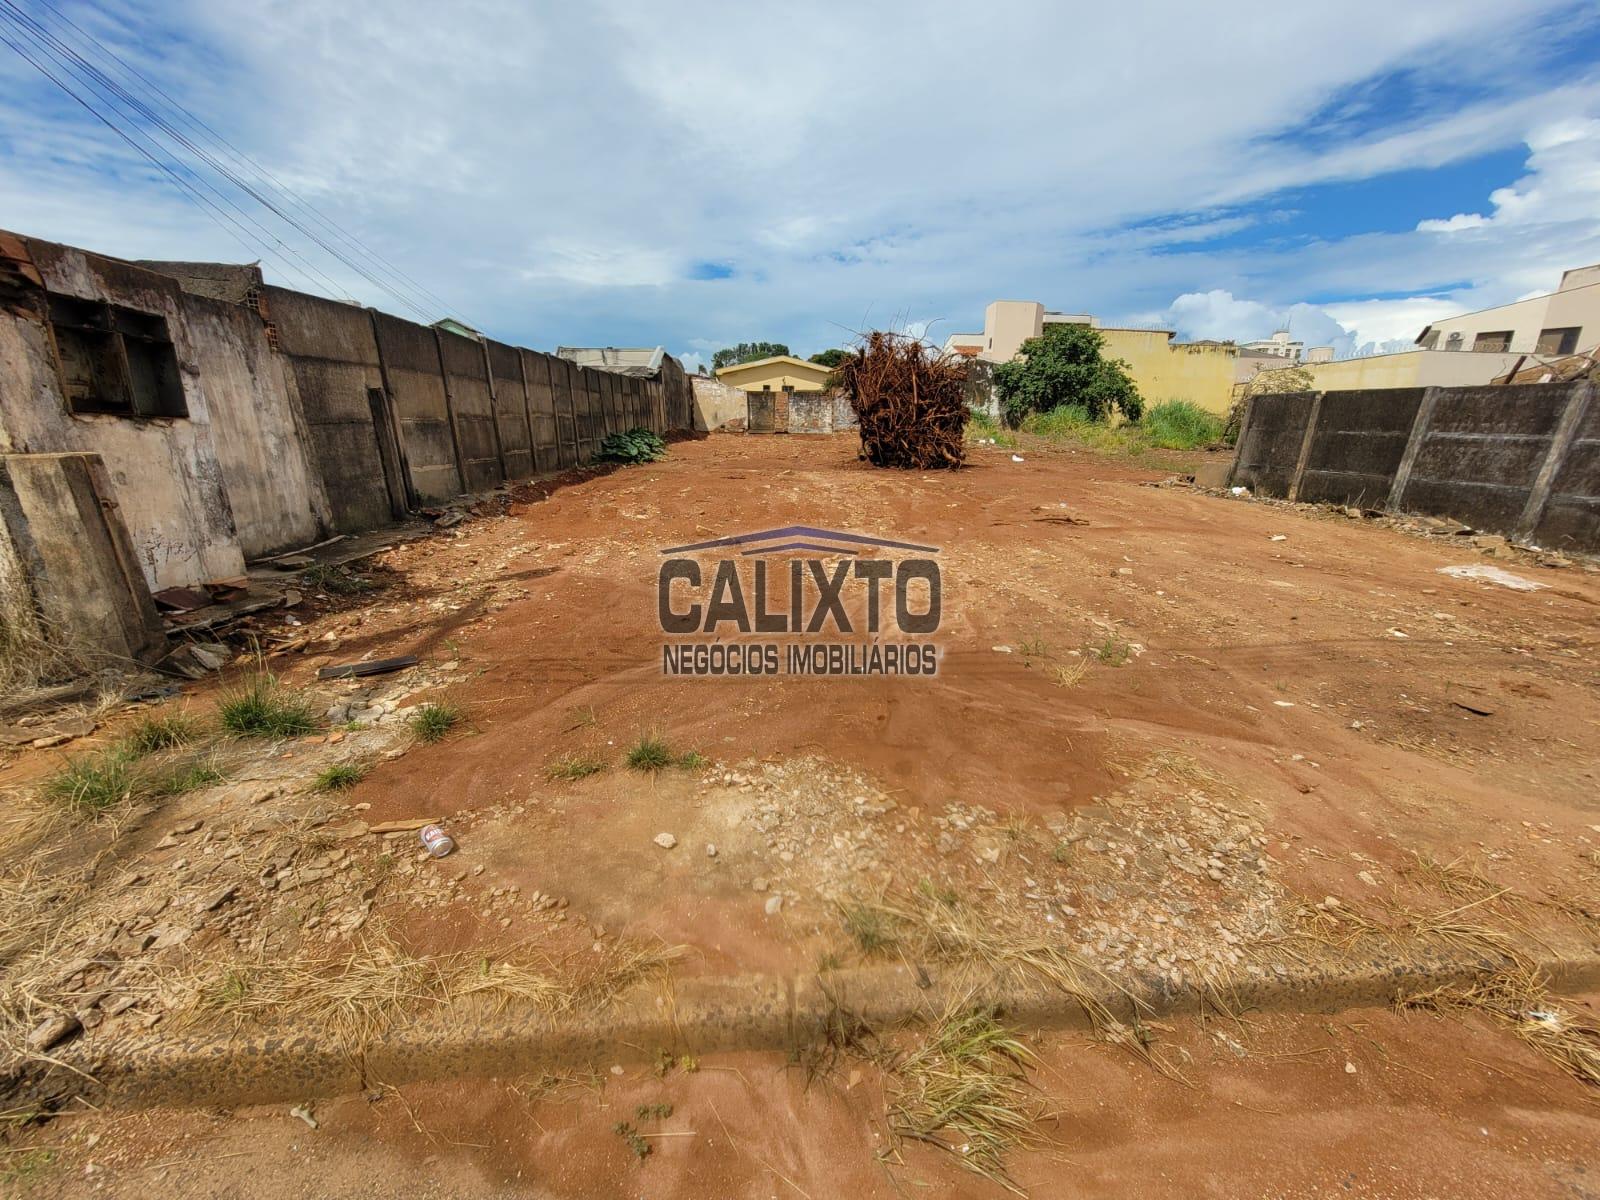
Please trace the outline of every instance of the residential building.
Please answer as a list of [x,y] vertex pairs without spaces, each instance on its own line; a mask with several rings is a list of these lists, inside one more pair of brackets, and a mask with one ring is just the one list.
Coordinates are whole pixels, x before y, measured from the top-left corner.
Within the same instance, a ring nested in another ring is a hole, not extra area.
[[573,347],[561,346],[556,349],[556,356],[579,365],[606,371],[611,373],[644,378],[654,377],[659,372],[666,353],[663,346],[634,348],[596,347]]
[[824,390],[830,371],[828,367],[788,355],[780,355],[724,367],[715,372],[718,381],[746,392],[776,391],[811,392]]
[[1423,350],[1526,354],[1553,358],[1582,351],[1600,344],[1600,264],[1566,270],[1555,292],[1531,297],[1509,304],[1445,319],[1426,326],[1415,342]]
[[1240,351],[1298,362],[1302,358],[1304,350],[1304,342],[1293,340],[1288,329],[1280,329],[1272,334],[1270,338],[1241,343]]
[[1011,362],[1027,339],[1041,335],[1047,324],[1080,325],[1096,329],[1105,340],[1105,354],[1128,363],[1130,375],[1147,405],[1182,398],[1218,414],[1225,414],[1231,402],[1238,348],[1231,342],[1203,341],[1177,344],[1172,330],[1105,326],[1091,314],[1050,311],[1034,301],[994,301],[986,307],[983,334],[952,334],[945,342],[944,351],[993,363]]

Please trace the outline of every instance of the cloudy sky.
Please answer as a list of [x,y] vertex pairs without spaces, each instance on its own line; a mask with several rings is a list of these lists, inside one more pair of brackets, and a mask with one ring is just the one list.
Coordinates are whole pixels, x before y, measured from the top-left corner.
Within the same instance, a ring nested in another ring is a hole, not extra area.
[[[430,319],[448,313],[522,344],[662,344],[691,363],[736,340],[781,340],[803,355],[888,323],[925,327],[932,339],[979,328],[987,300],[1022,297],[1115,322],[1168,325],[1186,337],[1259,338],[1287,321],[1298,336],[1348,352],[1413,337],[1427,320],[1552,289],[1562,268],[1600,260],[1600,5],[1536,0],[1298,4],[1137,0],[1110,6],[1009,2],[903,5],[632,0],[339,4],[321,0],[0,0],[0,110],[0,226],[129,257],[261,259],[270,279]],[[167,123],[223,162],[302,227],[291,226],[205,167],[151,120],[171,99],[205,124]],[[18,47],[80,94],[73,99],[17,54]]]

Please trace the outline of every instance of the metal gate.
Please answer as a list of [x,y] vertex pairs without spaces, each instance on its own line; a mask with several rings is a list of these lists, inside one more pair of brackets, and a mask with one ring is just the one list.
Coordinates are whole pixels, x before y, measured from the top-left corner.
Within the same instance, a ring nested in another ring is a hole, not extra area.
[[784,394],[766,391],[758,392],[747,392],[748,402],[747,429],[749,433],[778,433],[778,407],[777,400]]

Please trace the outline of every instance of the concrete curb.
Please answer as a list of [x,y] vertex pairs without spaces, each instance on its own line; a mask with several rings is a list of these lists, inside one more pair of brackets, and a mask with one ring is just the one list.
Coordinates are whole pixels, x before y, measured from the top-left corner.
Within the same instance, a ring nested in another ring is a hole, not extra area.
[[[62,1065],[41,1072],[18,1060],[0,1065],[0,1094],[9,1080],[34,1098],[75,1092],[112,1107],[229,1107],[348,1094],[374,1086],[457,1078],[511,1077],[543,1070],[654,1060],[660,1052],[793,1051],[818,1043],[843,1024],[887,1028],[924,1022],[952,1004],[994,1005],[1011,1024],[1030,1030],[1088,1029],[1091,1025],[1079,1000],[1031,975],[979,976],[964,970],[899,965],[845,968],[806,977],[741,976],[658,981],[634,988],[603,1011],[551,1018],[539,1014],[484,1011],[440,1013],[390,1030],[381,1041],[358,1047],[304,1035],[145,1041],[116,1049],[67,1047],[54,1055]],[[1307,967],[1235,988],[1218,1002],[1233,1012],[1323,1013],[1391,1003],[1399,993],[1467,982],[1505,966],[1504,960],[1436,956],[1399,966],[1370,961],[1333,970]],[[1600,953],[1537,961],[1558,990],[1600,988]],[[1149,980],[1136,990],[1148,1016],[1181,1016],[1207,1007],[1191,989],[1178,992]],[[1130,994],[1097,977],[1091,981],[1092,996],[1123,1020],[1134,1013]]]

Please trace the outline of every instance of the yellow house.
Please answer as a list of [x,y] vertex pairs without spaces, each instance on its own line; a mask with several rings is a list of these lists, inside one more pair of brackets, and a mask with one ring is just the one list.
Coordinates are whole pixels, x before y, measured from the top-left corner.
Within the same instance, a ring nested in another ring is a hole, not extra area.
[[785,355],[765,358],[718,369],[715,373],[717,380],[724,384],[747,392],[780,391],[814,392],[823,390],[830,371],[827,367],[791,356]]
[[1170,400],[1188,400],[1213,413],[1224,416],[1230,407],[1239,350],[1232,342],[1175,343],[1173,330],[1107,327],[1092,315],[1048,311],[1037,301],[996,301],[987,306],[983,334],[953,334],[945,344],[945,351],[997,363],[1012,361],[1026,339],[1040,336],[1046,326],[1053,324],[1083,325],[1096,329],[1104,339],[1106,356],[1127,361],[1130,376],[1147,406]]

